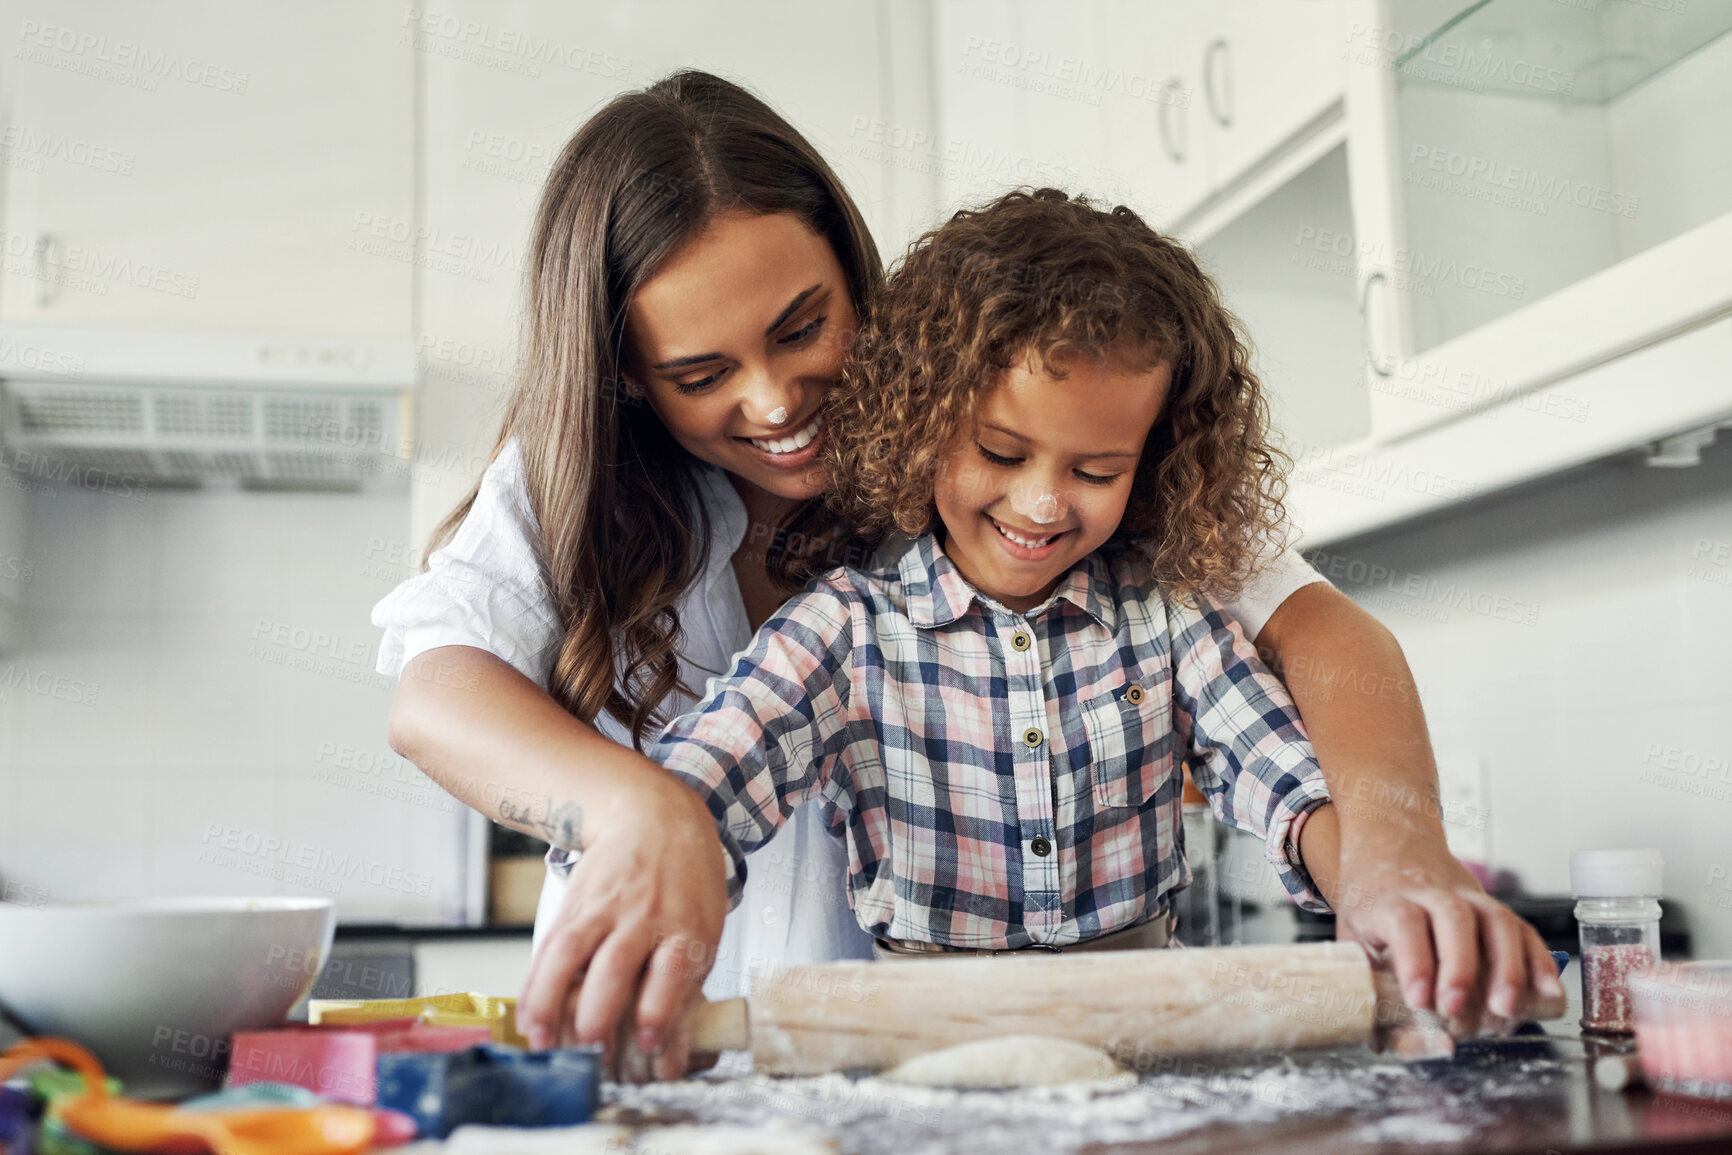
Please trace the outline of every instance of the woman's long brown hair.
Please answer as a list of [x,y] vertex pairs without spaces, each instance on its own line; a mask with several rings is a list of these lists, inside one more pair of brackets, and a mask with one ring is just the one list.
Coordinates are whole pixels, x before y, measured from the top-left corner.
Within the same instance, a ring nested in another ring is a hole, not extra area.
[[[704,571],[712,534],[699,497],[696,460],[677,444],[647,404],[628,395],[621,382],[626,312],[636,290],[721,212],[792,213],[832,245],[858,308],[864,306],[882,277],[878,253],[859,211],[813,146],[764,102],[732,82],[702,72],[682,71],[609,102],[576,132],[551,169],[536,216],[529,248],[522,357],[494,454],[515,437],[520,447],[543,580],[565,635],[549,678],[549,693],[569,712],[592,726],[605,711],[626,726],[638,748],[664,718],[662,704],[678,689],[679,598]],[[427,554],[449,540],[474,504],[478,485],[433,533]]]

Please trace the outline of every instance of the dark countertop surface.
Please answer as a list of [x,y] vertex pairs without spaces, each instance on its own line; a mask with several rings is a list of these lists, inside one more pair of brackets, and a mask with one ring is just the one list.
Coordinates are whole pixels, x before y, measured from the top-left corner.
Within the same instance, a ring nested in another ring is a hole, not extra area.
[[774,1120],[833,1129],[847,1155],[894,1155],[1039,1152],[1043,1155],[1370,1155],[1483,1152],[1542,1155],[1582,1152],[1732,1153],[1732,1102],[1714,1103],[1641,1092],[1610,1093],[1593,1082],[1589,1066],[1596,1055],[1619,1049],[1558,1032],[1466,1048],[1455,1060],[1408,1063],[1359,1049],[1234,1058],[1231,1062],[1178,1060],[1107,1091],[1047,1088],[1008,1092],[967,1092],[904,1088],[870,1077],[769,1078],[750,1074],[744,1056],[729,1055],[708,1077],[642,1087],[608,1084],[603,1096],[613,1109],[635,1120],[762,1124]]
[[1639,1090],[1620,1093],[1603,1090],[1591,1077],[1592,1057],[1609,1049],[1577,1038],[1555,1038],[1528,1046],[1508,1045],[1447,1064],[1419,1064],[1415,1085],[1391,1089],[1386,1103],[1335,1113],[1211,1127],[1171,1142],[1095,1145],[1083,1151],[1191,1155],[1229,1151],[1246,1155],[1349,1155],[1421,1152],[1496,1152],[1511,1155],[1562,1155],[1575,1152],[1614,1153],[1663,1151],[1677,1155],[1732,1152],[1732,1101],[1709,1102]]
[[335,932],[336,941],[396,939],[433,940],[439,939],[526,938],[533,934],[533,925],[482,925],[476,926],[448,924],[356,923],[338,923]]

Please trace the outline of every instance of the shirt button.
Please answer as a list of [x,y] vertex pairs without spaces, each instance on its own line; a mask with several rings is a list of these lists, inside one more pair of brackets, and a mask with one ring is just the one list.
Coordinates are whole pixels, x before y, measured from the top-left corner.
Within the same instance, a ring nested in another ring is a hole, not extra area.
[[1029,649],[1031,642],[1029,635],[1023,632],[1018,632],[1011,640],[1012,648],[1018,651],[1025,651]]
[[1037,856],[1044,857],[1050,854],[1052,848],[1050,842],[1043,837],[1035,837],[1031,843],[1031,850]]
[[1143,690],[1140,686],[1134,685],[1125,690],[1125,700],[1134,705],[1139,704],[1144,700],[1145,694]]
[[1033,748],[1038,747],[1042,742],[1044,737],[1040,729],[1033,727],[1029,727],[1023,734],[1022,739],[1027,747]]

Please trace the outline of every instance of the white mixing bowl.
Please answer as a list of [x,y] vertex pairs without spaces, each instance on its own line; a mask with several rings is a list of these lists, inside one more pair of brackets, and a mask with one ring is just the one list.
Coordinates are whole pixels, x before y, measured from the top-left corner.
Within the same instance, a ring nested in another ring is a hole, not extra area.
[[67,1037],[88,1047],[133,1095],[164,1096],[209,1089],[221,1078],[232,1032],[273,1027],[312,985],[330,951],[336,921],[332,900],[310,898],[209,898],[81,901],[32,906],[0,903],[0,1002],[35,1034]]

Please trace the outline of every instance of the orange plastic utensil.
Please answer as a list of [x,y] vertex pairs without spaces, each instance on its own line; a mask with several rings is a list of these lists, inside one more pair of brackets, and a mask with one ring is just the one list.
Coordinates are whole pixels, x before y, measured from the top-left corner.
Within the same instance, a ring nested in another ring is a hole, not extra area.
[[0,1055],[0,1081],[29,1063],[48,1059],[72,1067],[84,1077],[85,1093],[58,1100],[59,1117],[75,1133],[106,1148],[131,1152],[183,1152],[204,1149],[224,1155],[356,1155],[368,1147],[375,1134],[375,1118],[367,1109],[334,1105],[204,1113],[182,1110],[171,1105],[143,1102],[110,1095],[105,1085],[105,1073],[99,1061],[83,1047],[63,1038],[34,1038],[16,1044]]

